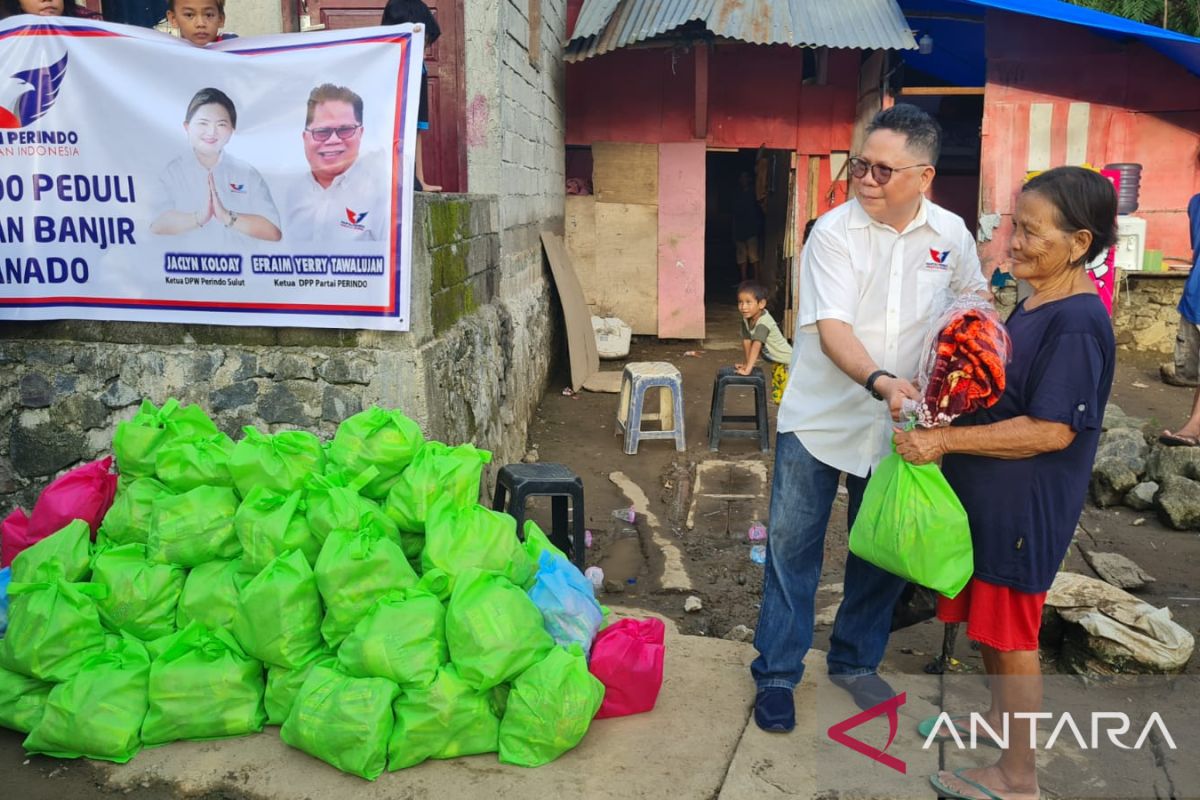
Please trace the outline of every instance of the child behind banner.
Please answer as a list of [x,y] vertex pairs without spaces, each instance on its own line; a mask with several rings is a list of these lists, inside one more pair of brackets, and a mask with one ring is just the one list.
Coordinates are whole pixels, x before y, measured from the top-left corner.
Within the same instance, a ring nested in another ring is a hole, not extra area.
[[168,23],[179,30],[181,38],[198,47],[203,47],[213,42],[236,38],[236,34],[224,33],[219,32],[225,23],[224,0],[169,0],[166,16]]

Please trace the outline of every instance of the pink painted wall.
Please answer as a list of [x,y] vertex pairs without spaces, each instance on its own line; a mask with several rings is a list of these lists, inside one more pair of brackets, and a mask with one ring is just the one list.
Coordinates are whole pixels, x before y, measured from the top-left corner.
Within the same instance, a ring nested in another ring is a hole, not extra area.
[[1163,251],[1165,256],[1189,256],[1186,203],[1200,188],[1200,164],[1196,161],[1200,139],[1200,80],[1172,61],[1141,44],[1120,44],[1074,26],[990,10],[987,19],[988,81],[985,96],[981,174],[981,213],[1000,213],[1003,220],[992,241],[980,247],[986,272],[1006,257],[1011,230],[1011,212],[1028,164],[1030,105],[1036,103],[1052,103],[1051,165],[1066,162],[1068,106],[1075,101],[1091,103],[1086,158],[1095,166],[1125,161],[1143,163],[1140,202],[1136,215],[1147,219],[1147,247]]
[[705,272],[705,184],[706,148],[702,141],[684,143],[666,143],[659,146],[658,269],[658,338],[703,338],[705,334],[704,282]]

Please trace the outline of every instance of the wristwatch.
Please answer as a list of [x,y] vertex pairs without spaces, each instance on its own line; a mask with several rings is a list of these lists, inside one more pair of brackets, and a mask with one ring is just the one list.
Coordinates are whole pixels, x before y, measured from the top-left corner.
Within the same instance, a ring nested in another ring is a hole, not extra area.
[[877,400],[881,401],[885,398],[875,390],[874,385],[879,378],[885,376],[894,379],[896,376],[888,371],[880,369],[873,372],[866,379],[864,386],[869,393]]
[[229,210],[228,212],[229,216],[228,221],[224,226],[228,228],[232,228],[236,222],[239,217],[235,211]]

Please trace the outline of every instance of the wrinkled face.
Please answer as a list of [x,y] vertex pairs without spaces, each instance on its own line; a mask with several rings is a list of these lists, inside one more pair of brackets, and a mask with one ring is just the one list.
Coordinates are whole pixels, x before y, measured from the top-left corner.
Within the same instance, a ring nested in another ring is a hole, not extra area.
[[880,185],[870,168],[862,178],[854,178],[857,199],[872,218],[884,221],[894,213],[913,207],[932,182],[935,171],[932,166],[915,167],[928,161],[927,155],[909,149],[907,135],[890,130],[879,129],[870,134],[865,141],[859,157],[870,164],[888,167],[894,170],[886,183]]
[[1020,279],[1035,281],[1054,277],[1070,269],[1084,257],[1091,242],[1091,234],[1086,231],[1068,233],[1060,229],[1060,214],[1052,202],[1036,191],[1020,193],[1013,216],[1014,230],[1011,242],[1011,274]]
[[330,179],[344,173],[355,161],[359,153],[363,131],[356,117],[351,103],[339,100],[331,100],[320,103],[315,107],[312,120],[303,134],[305,156],[315,177]]
[[184,124],[189,143],[197,155],[212,156],[219,155],[233,134],[234,129],[228,110],[219,103],[208,103],[197,108],[190,121]]
[[32,14],[43,16],[61,16],[64,8],[64,0],[20,0],[19,7],[23,13]]
[[746,292],[742,292],[738,294],[738,310],[745,319],[749,319],[753,317],[766,307],[766,300],[758,300],[752,293]]
[[216,39],[225,20],[224,14],[214,0],[176,0],[173,9],[167,12],[168,23],[179,29],[182,38],[198,46],[204,46]]

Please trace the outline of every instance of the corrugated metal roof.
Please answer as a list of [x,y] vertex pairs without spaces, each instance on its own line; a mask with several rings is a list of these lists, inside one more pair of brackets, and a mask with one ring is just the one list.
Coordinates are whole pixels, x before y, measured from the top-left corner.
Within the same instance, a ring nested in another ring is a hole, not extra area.
[[702,22],[714,35],[751,43],[874,49],[916,49],[917,45],[906,21],[895,0],[585,0],[567,49],[567,61],[579,61],[660,35],[693,21]]

